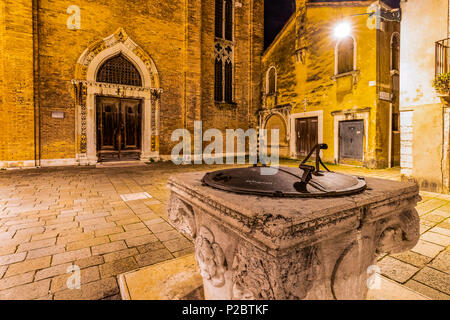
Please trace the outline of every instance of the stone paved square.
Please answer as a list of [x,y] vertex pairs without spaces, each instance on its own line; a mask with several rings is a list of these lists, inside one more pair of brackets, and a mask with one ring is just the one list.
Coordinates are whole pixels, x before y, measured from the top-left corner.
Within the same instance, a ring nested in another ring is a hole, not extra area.
[[[176,166],[170,162],[159,162],[144,166],[116,167],[70,167],[0,171],[0,280],[0,299],[120,299],[117,278],[119,274],[192,253],[193,249],[192,241],[177,232],[167,221],[166,206],[169,194],[166,184],[170,175],[190,171],[211,171],[226,167],[199,165]],[[450,299],[449,279],[449,248],[447,240],[450,228],[446,219],[438,221],[429,220],[425,223],[421,243],[411,251],[397,255],[382,256],[379,261],[383,276],[402,284],[432,299]],[[351,174],[399,180],[400,176],[398,169],[372,170],[355,167],[329,165],[330,169]],[[418,208],[425,217],[434,211],[450,206],[450,197],[422,191],[423,199]],[[71,290],[67,288],[68,268],[74,264],[81,269],[81,290]],[[125,202],[120,195],[147,193],[152,197]],[[296,161],[284,161],[283,165],[297,166]]]

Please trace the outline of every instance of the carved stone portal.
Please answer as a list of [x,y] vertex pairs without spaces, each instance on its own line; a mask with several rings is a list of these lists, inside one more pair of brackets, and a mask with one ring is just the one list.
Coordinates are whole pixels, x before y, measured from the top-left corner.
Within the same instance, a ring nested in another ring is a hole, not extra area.
[[417,184],[366,178],[368,189],[361,193],[348,196],[329,198],[306,198],[300,199],[261,197],[231,193],[207,187],[201,183],[204,172],[179,174],[168,181],[172,192],[168,207],[169,219],[178,230],[192,236],[195,242],[195,255],[203,277],[206,299],[365,299],[371,282],[377,256],[382,253],[394,253],[412,249],[419,239],[419,218],[415,207],[419,198]]

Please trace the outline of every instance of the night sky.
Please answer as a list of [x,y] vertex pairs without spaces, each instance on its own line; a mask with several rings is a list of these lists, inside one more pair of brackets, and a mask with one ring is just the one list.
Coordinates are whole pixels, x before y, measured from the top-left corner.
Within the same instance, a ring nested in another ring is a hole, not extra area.
[[[278,33],[283,27],[291,15],[295,10],[295,0],[265,0],[265,47],[267,47],[273,40]],[[382,0],[386,3],[393,7],[399,7],[400,0]],[[310,0],[310,2],[323,2],[327,0]],[[347,0],[331,0],[332,2],[345,1],[349,1]]]

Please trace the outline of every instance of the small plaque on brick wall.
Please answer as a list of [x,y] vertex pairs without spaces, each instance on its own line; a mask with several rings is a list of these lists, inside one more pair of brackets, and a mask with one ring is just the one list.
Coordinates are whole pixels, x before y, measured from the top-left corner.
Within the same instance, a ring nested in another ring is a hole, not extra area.
[[391,98],[391,94],[387,92],[379,92],[379,98],[382,100],[389,101],[393,100]]
[[52,111],[52,118],[61,119],[65,118],[64,117],[64,112],[60,111]]

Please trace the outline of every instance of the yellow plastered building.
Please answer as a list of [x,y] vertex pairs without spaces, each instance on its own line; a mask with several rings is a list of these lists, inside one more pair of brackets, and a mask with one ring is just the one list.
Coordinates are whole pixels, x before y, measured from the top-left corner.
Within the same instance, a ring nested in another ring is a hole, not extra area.
[[398,95],[400,23],[394,19],[379,19],[374,15],[369,15],[378,9],[388,13],[393,9],[378,1],[346,1],[342,2],[297,0],[296,11],[263,55],[262,89],[263,105],[259,113],[259,124],[261,128],[280,130],[280,152],[283,157],[303,158],[316,143],[327,143],[328,149],[323,151],[323,159],[328,162],[361,165],[371,168],[381,168],[400,165],[400,151]]

